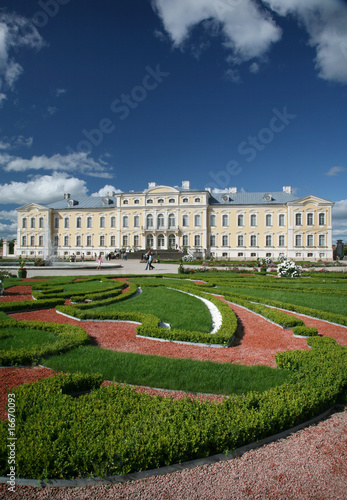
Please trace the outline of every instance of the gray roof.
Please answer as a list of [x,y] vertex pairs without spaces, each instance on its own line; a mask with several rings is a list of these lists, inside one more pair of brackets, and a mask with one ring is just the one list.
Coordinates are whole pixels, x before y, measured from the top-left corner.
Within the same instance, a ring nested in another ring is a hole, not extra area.
[[[79,198],[75,198],[72,196],[68,199],[63,199],[53,203],[45,205],[49,208],[54,209],[77,209],[96,208],[107,208],[114,207],[117,205],[115,196],[86,196]],[[109,200],[109,204],[104,204],[103,200],[107,198]],[[74,204],[72,206],[71,200]]]
[[[299,199],[292,194],[281,191],[282,192],[262,192],[252,193],[248,192],[230,193],[231,192],[223,193],[212,193],[209,202],[212,206],[214,204],[237,205],[269,205],[284,204]],[[266,195],[270,195],[267,200]],[[228,199],[224,199],[227,195]]]

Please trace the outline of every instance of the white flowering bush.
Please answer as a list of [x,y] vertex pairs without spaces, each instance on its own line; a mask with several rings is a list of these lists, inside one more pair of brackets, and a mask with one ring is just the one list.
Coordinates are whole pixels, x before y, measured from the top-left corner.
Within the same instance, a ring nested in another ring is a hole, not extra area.
[[277,267],[277,275],[280,277],[300,277],[301,275],[302,268],[298,265],[292,260],[284,260],[278,264]]

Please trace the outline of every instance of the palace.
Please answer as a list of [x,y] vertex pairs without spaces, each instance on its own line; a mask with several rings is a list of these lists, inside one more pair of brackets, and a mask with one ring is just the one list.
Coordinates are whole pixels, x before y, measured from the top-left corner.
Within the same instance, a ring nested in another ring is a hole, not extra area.
[[105,196],[74,197],[65,193],[61,200],[47,205],[31,203],[18,208],[18,233],[15,253],[19,256],[47,258],[54,255],[61,258],[70,258],[73,254],[80,257],[83,253],[86,259],[123,249],[129,253],[150,248],[158,252],[173,249],[186,249],[190,253],[202,258],[251,259],[270,257],[277,260],[281,255],[298,260],[329,260],[333,259],[332,240],[332,201],[310,195],[300,198],[294,197],[291,186],[284,186],[281,192],[238,192],[234,186],[222,193],[215,193],[209,188],[202,190],[191,189],[189,181],[183,181],[181,187],[171,187],[150,182],[145,190],[120,193],[110,192]]

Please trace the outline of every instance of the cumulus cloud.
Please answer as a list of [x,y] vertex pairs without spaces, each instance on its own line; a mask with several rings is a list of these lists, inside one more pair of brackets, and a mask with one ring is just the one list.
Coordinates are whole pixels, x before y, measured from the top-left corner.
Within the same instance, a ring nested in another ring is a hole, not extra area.
[[5,172],[25,172],[31,170],[47,170],[69,172],[69,173],[76,172],[95,177],[106,178],[112,178],[112,174],[110,172],[111,167],[104,162],[102,164],[89,157],[89,153],[80,152],[64,155],[56,154],[50,157],[44,155],[40,156],[34,156],[30,159],[25,159],[20,157],[10,156],[7,154],[0,154],[0,167],[2,167]]
[[30,148],[32,146],[33,142],[33,137],[25,137],[21,135],[17,136],[8,137],[6,136],[1,139],[0,140],[0,149],[5,150],[9,150],[24,147]]
[[[251,65],[249,70],[256,73],[259,69],[259,63],[264,59],[272,44],[278,42],[281,37],[281,30],[272,17],[275,13],[279,16],[293,16],[307,32],[309,37],[308,43],[316,49],[315,65],[320,78],[347,84],[347,8],[343,0],[263,0],[259,1],[253,0],[177,0],[173,2],[169,0],[152,0],[153,8],[160,18],[166,31],[172,40],[174,47],[182,47],[192,40],[193,29],[197,26],[204,27],[209,34],[215,36],[217,32],[223,39],[223,44],[228,52],[227,61],[231,66],[257,58],[258,65]],[[233,73],[231,80],[238,81]]]
[[15,210],[6,211],[2,210],[4,211],[0,211],[0,232],[1,238],[10,239],[15,239],[17,230],[17,218],[18,216]]
[[[44,41],[31,21],[26,18],[15,13],[10,13],[6,11],[0,11],[0,87],[4,87],[13,90],[15,83],[23,71],[23,67],[16,61],[14,55],[22,48],[27,48],[39,50],[44,46]],[[7,97],[5,94],[1,94],[0,101]]]
[[347,8],[344,0],[263,0],[264,3],[281,16],[294,15],[308,32],[310,45],[315,48],[316,52],[315,64],[319,75],[322,79],[334,81],[342,83],[347,83]]
[[106,185],[97,192],[91,194],[91,196],[95,197],[102,196],[106,196],[111,192],[118,193],[122,193],[122,191],[120,189],[116,188],[112,185]]
[[324,174],[330,176],[335,176],[342,172],[343,172],[347,170],[347,167],[339,166],[336,166],[332,167]]
[[88,192],[85,181],[79,179],[75,177],[69,177],[67,173],[56,172],[51,175],[36,176],[27,182],[17,182],[13,181],[7,184],[0,184],[0,203],[5,204],[13,204],[22,205],[33,202],[40,203],[50,203],[62,199],[64,193],[68,192],[76,196],[85,196]]
[[275,23],[268,12],[260,9],[253,0],[177,0],[173,2],[169,0],[152,0],[152,6],[162,20],[164,28],[171,38],[175,47],[181,46],[189,37],[194,26],[201,24],[215,36],[218,25],[225,47],[232,52],[235,62],[246,61],[253,58],[263,56],[273,42],[277,42],[281,36],[281,30]]

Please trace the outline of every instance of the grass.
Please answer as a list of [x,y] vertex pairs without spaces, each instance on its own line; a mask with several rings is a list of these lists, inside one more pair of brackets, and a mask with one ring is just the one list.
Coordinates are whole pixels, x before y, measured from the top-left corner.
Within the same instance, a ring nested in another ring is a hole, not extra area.
[[33,329],[25,329],[18,327],[7,327],[5,331],[0,334],[0,350],[4,351],[7,350],[15,350],[23,348],[28,348],[32,347],[41,346],[49,343],[56,342],[57,338],[53,333],[46,331],[41,331]]
[[104,379],[130,384],[199,393],[218,394],[242,394],[252,391],[262,392],[272,387],[280,385],[287,381],[290,376],[289,372],[264,366],[245,366],[228,363],[220,363],[187,359],[180,359],[120,352],[107,350],[94,346],[83,346],[63,354],[51,357],[45,361],[45,365],[57,371],[91,373],[101,373]]
[[161,319],[160,320],[170,324],[171,328],[184,329],[209,333],[212,328],[212,321],[210,313],[206,305],[200,300],[189,295],[162,287],[144,287],[142,294],[132,299],[110,305],[93,308],[93,311],[101,311],[106,312],[115,311],[151,313]]

